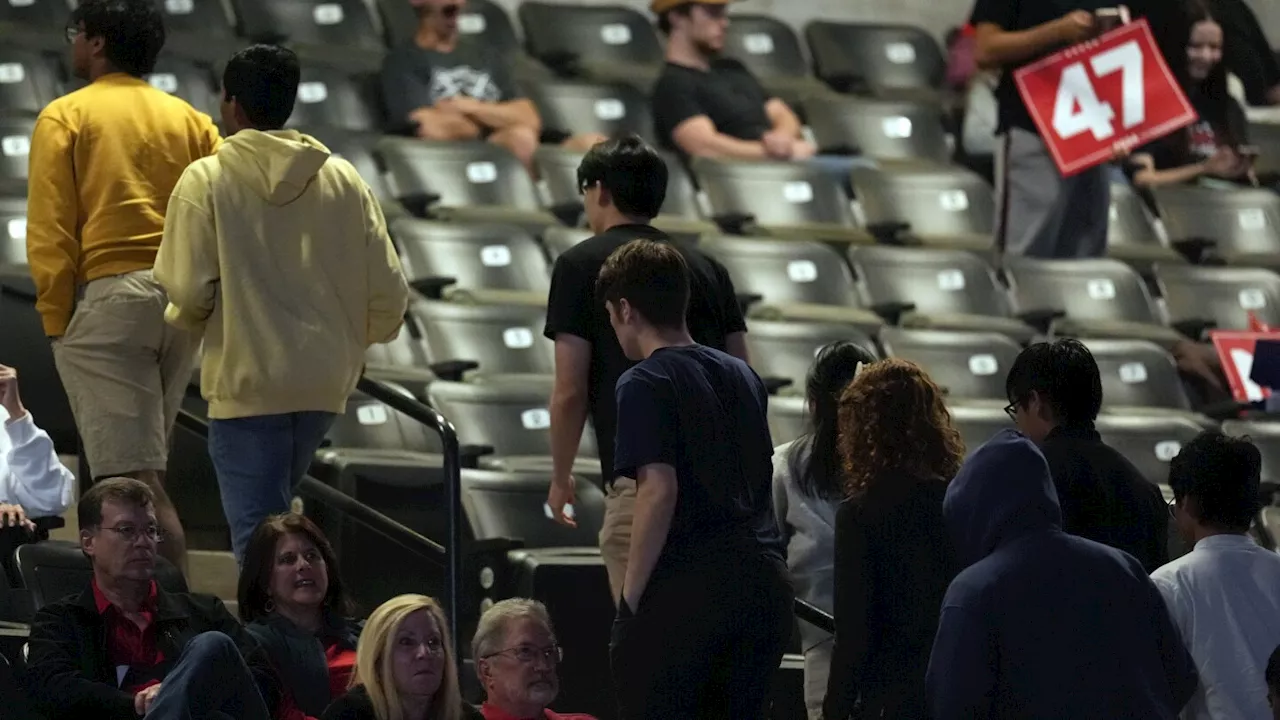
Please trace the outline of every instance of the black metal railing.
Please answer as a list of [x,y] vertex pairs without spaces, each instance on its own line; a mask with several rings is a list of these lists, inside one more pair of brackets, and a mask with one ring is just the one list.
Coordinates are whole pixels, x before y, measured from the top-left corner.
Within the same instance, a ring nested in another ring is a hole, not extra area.
[[801,620],[811,624],[829,633],[835,634],[834,619],[832,615],[804,600],[796,598],[794,602],[795,615]]

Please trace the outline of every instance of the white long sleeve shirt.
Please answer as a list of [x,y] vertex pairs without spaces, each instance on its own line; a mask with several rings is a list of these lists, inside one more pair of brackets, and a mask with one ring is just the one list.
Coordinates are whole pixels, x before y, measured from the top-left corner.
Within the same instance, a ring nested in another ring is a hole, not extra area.
[[29,518],[58,516],[65,512],[72,502],[74,476],[60,461],[49,436],[37,427],[30,413],[12,423],[6,410],[0,406],[0,499],[0,503],[21,505]]
[[1280,555],[1260,547],[1245,535],[1224,534],[1207,537],[1197,542],[1193,551],[1157,569],[1151,577],[1163,597],[1199,672],[1199,686],[1181,716],[1185,720],[1269,720],[1270,716],[1264,672],[1270,655],[1280,643]]

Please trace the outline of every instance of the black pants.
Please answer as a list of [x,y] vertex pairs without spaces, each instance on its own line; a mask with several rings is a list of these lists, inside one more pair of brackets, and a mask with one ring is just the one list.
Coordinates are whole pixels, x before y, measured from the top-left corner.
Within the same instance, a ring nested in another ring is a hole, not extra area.
[[623,602],[613,628],[610,652],[613,677],[622,720],[678,720],[695,719],[755,720],[763,718],[770,687],[793,628],[793,591],[783,562],[766,556],[722,557],[715,562],[652,578],[634,613]]

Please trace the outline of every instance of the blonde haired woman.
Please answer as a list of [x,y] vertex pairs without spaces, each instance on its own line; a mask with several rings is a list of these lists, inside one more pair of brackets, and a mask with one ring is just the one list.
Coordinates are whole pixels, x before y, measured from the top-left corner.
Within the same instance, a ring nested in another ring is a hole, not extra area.
[[462,702],[457,669],[444,611],[434,599],[423,595],[407,594],[392,598],[376,609],[367,620],[357,648],[356,666],[350,691],[330,704],[321,720],[483,720],[478,710]]

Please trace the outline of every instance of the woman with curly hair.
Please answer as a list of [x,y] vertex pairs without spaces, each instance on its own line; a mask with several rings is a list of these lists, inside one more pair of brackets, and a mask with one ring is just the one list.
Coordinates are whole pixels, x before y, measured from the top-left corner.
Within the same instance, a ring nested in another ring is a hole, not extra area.
[[943,521],[942,505],[947,484],[959,470],[965,450],[944,403],[943,392],[918,365],[898,359],[889,359],[864,367],[840,398],[839,440],[846,498],[836,515],[834,601],[836,638],[823,714],[826,720],[857,718],[927,718],[924,680],[943,597],[957,570]]

